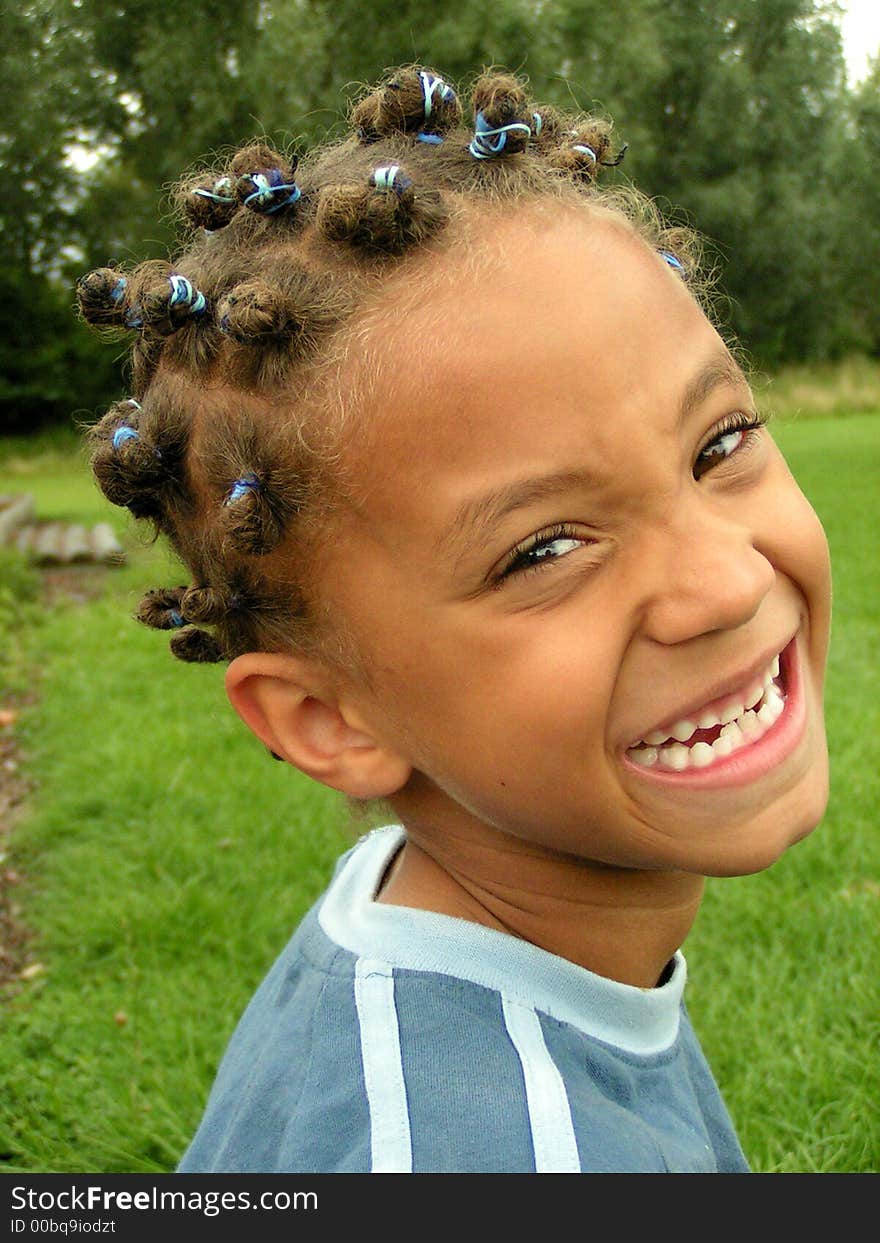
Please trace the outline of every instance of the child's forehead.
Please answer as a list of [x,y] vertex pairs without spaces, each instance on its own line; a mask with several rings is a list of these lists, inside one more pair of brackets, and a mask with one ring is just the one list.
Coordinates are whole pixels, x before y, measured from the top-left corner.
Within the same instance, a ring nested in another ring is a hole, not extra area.
[[625,217],[604,207],[579,200],[539,198],[518,203],[461,203],[436,248],[427,247],[388,276],[365,318],[392,332],[398,325],[411,328],[417,318],[433,321],[438,331],[451,328],[457,318],[480,315],[482,304],[494,288],[503,285],[507,299],[530,302],[530,286],[518,278],[528,268],[530,282],[536,273],[552,279],[567,251],[576,250],[598,260],[601,254],[627,250],[635,254],[650,253],[647,244]]
[[[358,341],[355,368],[369,377],[362,426],[372,456],[395,442],[417,441],[426,460],[444,429],[463,438],[492,417],[502,397],[536,401],[562,401],[565,391],[598,392],[600,377],[614,371],[634,397],[676,369],[662,352],[674,349],[676,355],[724,350],[719,337],[688,289],[627,222],[603,210],[540,204],[511,213],[495,212],[462,220],[453,245],[399,276],[371,312]],[[503,418],[496,432],[504,435]]]

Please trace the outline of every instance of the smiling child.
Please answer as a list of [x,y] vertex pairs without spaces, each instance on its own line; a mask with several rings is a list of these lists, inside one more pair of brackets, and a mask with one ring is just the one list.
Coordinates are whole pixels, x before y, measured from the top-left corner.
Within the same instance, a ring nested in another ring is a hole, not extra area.
[[475,84],[466,126],[459,96],[434,73],[409,67],[392,74],[354,108],[354,135],[295,164],[258,143],[180,189],[194,232],[175,264],[93,272],[79,284],[85,317],[134,332],[134,399],[116,404],[92,431],[95,473],[110,499],[155,522],[191,568],[193,585],[147,593],[140,620],[176,631],[171,646],[185,660],[230,660],[226,684],[234,708],[273,754],[358,803],[380,801],[390,821],[354,846],[264,981],[233,1037],[182,1171],[622,1172],[746,1171],[746,1162],[684,1009],[684,942],[698,912],[705,878],[764,870],[821,821],[829,791],[822,694],[830,621],[830,570],[824,533],[758,415],[746,377],[701,305],[692,238],[663,226],[638,194],[599,190],[595,175],[612,159],[608,124],[533,106],[517,79],[488,73]]

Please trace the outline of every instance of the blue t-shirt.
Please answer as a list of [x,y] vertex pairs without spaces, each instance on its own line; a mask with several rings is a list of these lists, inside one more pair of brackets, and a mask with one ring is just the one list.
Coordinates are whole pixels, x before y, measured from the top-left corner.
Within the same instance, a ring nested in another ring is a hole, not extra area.
[[371,832],[340,860],[331,885],[297,930],[244,1013],[225,1053],[198,1132],[179,1166],[181,1172],[329,1173],[334,1172],[748,1172],[748,1166],[683,1006],[686,960],[676,953],[668,979],[656,989],[642,989],[606,979],[512,936],[457,918],[373,901],[387,868],[404,839],[403,829],[393,826]]

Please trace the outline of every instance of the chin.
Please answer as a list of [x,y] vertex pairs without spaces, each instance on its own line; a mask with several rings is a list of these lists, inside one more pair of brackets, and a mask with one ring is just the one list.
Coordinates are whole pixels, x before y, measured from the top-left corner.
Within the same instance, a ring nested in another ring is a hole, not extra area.
[[750,875],[765,871],[779,860],[789,848],[802,841],[820,826],[827,809],[829,790],[827,762],[824,766],[817,763],[811,773],[808,786],[792,794],[793,805],[783,810],[772,805],[759,815],[740,835],[736,833],[731,836],[729,856],[719,857],[705,874],[709,876],[726,877]]

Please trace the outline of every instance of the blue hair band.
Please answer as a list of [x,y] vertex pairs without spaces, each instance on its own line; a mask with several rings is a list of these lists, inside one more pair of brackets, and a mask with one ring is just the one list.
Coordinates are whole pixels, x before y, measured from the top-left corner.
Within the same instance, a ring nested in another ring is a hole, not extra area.
[[376,167],[370,179],[377,189],[391,190],[400,195],[413,184],[412,179],[402,172],[399,165]]
[[168,307],[179,306],[187,310],[194,316],[202,314],[206,310],[207,302],[204,294],[197,290],[188,279],[179,274],[173,274],[168,277],[172,292]]
[[243,200],[245,206],[257,211],[272,214],[298,201],[301,196],[301,189],[294,183],[286,183],[280,169],[275,168],[249,175],[250,179],[257,188]]
[[521,122],[512,122],[506,125],[495,128],[490,127],[482,112],[477,112],[475,119],[475,135],[469,146],[470,153],[477,159],[490,159],[502,154],[507,144],[508,135],[517,132],[521,132],[531,136],[531,128],[528,124]]
[[258,478],[252,474],[247,474],[234,481],[224,504],[229,505],[234,504],[250,491],[259,491],[261,486]]
[[438,145],[444,141],[443,137],[439,134],[420,131],[416,136],[419,141],[427,144]]
[[186,624],[180,612],[174,609],[169,609],[166,614],[173,627],[180,628]]
[[126,277],[120,276],[109,295],[111,300],[114,304],[118,303],[123,297],[128,283]]
[[121,425],[114,430],[112,438],[112,445],[114,450],[118,452],[121,446],[128,441],[141,439],[138,432],[135,428],[128,425]]
[[424,116],[426,122],[430,118],[433,105],[433,97],[436,93],[443,102],[455,100],[455,92],[442,78],[432,75],[424,71],[418,71],[421,80],[424,99]]
[[661,250],[657,252],[661,258],[671,267],[683,275],[687,274],[685,268],[678,258],[669,252]]
[[230,177],[221,177],[215,182],[212,191],[200,186],[192,192],[196,195],[218,203],[231,204],[235,201],[233,196],[225,194],[224,191],[233,189]]
[[541,114],[537,112],[533,112],[534,132],[536,137],[540,135],[543,127],[543,120]]
[[588,157],[594,165],[599,161],[596,153],[590,146],[583,144],[574,144],[572,149]]

